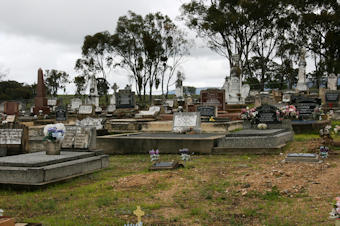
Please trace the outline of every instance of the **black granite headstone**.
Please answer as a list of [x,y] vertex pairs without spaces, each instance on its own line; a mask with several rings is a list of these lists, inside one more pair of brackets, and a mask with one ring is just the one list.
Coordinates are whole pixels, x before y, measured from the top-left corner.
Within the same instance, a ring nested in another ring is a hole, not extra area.
[[326,92],[325,94],[325,98],[327,103],[332,102],[330,103],[338,102],[339,98],[339,93],[337,92]]
[[216,117],[215,113],[216,111],[215,112],[215,107],[213,106],[198,106],[197,109],[198,112],[200,112],[201,116]]
[[67,119],[67,115],[66,117],[67,113],[66,108],[63,106],[58,106],[56,110],[56,121],[66,121]]
[[295,105],[296,109],[299,113],[299,116],[303,118],[307,118],[312,117],[312,115],[314,111],[314,109],[320,105],[321,100],[318,98],[306,97],[303,96],[299,97],[294,97],[293,101],[293,105]]
[[269,105],[265,104],[255,109],[258,113],[256,116],[256,123],[264,123],[268,124],[275,123],[280,123],[280,121],[278,119],[277,113],[278,109],[276,107]]

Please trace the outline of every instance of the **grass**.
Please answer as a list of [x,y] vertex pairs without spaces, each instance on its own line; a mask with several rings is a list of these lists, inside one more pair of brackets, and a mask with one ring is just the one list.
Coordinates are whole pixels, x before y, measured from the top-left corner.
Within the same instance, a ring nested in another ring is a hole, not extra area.
[[[46,225],[122,225],[129,222],[137,222],[133,212],[139,204],[145,213],[142,220],[147,225],[157,224],[200,225],[314,225],[328,225],[332,223],[327,217],[332,205],[328,205],[332,197],[327,197],[315,200],[307,190],[292,197],[282,195],[278,187],[274,186],[269,189],[255,189],[253,184],[249,186],[244,180],[250,173],[271,171],[273,165],[280,160],[280,156],[230,155],[206,155],[194,156],[193,161],[187,163],[186,167],[175,171],[161,171],[151,172],[147,170],[150,165],[149,155],[128,155],[124,156],[110,156],[110,167],[99,172],[31,191],[6,188],[0,188],[0,208],[5,210],[5,215],[13,216],[20,222],[40,222]],[[307,144],[309,140],[314,139],[315,135],[295,135],[295,141],[290,146]],[[178,155],[161,155],[162,160],[180,159]],[[332,161],[329,170],[335,169],[339,165]],[[242,194],[242,188],[250,189],[247,194]],[[340,180],[334,184],[340,188]],[[310,205],[318,208],[311,210]],[[260,173],[259,178],[264,177]]]

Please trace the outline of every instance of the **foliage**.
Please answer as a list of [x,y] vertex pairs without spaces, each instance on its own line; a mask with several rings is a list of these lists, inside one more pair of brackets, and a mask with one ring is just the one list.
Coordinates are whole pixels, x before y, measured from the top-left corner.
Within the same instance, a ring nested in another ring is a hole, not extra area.
[[76,93],[77,95],[81,95],[81,93],[84,89],[85,88],[86,80],[85,76],[77,76],[75,77],[73,82],[75,83],[76,87]]
[[66,88],[66,84],[69,83],[69,74],[63,71],[59,71],[55,69],[50,69],[52,70],[46,70],[45,73],[45,84],[48,90],[48,93],[54,96],[56,96],[59,89],[63,89],[65,93]]
[[29,85],[15,81],[7,80],[9,81],[0,81],[0,100],[12,100],[29,99],[33,98],[35,90],[34,85]]

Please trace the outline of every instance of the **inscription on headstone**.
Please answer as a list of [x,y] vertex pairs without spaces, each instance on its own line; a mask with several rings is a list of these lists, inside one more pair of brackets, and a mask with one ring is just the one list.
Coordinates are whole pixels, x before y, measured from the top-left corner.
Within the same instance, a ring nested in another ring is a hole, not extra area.
[[279,110],[275,107],[270,105],[263,105],[255,109],[258,111],[257,118],[258,123],[279,123],[279,121],[277,115],[277,110]]
[[81,105],[79,108],[79,114],[86,114],[84,115],[89,114],[93,114],[93,106],[91,105]]
[[197,109],[198,112],[200,112],[201,116],[206,116],[211,117],[211,116],[215,117],[216,115],[216,111],[214,106],[198,106]]
[[21,144],[23,129],[0,129],[0,144],[11,145],[16,144],[14,145],[19,145]]
[[57,104],[57,99],[48,99],[47,101],[47,105],[50,106],[56,106]]
[[56,110],[56,120],[59,121],[66,121],[67,117],[67,113],[65,108],[63,106],[59,106]]
[[77,134],[77,136],[75,136],[74,143],[74,148],[79,149],[86,149],[88,147],[88,143],[89,139],[88,134]]
[[198,112],[178,112],[174,114],[173,121],[173,132],[182,132],[186,131],[190,129],[198,131],[200,130],[200,126],[201,122],[200,117],[200,113]]
[[325,96],[326,102],[337,102],[339,99],[339,93],[332,93],[326,92]]

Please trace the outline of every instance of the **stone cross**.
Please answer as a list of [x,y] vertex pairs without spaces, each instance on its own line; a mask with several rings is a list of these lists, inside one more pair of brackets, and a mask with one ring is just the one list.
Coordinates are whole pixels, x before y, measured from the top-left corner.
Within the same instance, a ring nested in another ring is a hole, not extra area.
[[137,206],[137,208],[133,213],[137,216],[138,222],[137,221],[138,224],[142,222],[141,219],[142,216],[144,216],[144,212],[141,210],[140,206]]

